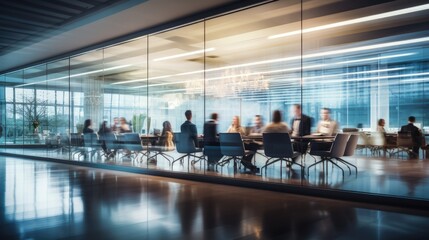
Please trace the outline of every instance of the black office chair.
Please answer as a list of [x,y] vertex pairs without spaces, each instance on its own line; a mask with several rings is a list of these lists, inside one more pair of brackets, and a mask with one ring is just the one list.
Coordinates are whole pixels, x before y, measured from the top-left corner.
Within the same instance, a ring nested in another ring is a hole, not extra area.
[[221,154],[225,156],[226,156],[226,158],[216,164],[216,169],[218,165],[219,166],[223,167],[224,165],[229,164],[230,161],[233,161],[234,165],[234,173],[237,172],[237,162],[244,164],[241,160],[242,160],[244,156],[248,156],[249,154],[253,154],[253,152],[248,150],[245,150],[243,142],[240,133],[220,133],[219,136],[221,150]]
[[87,133],[83,135],[83,139],[85,151],[83,154],[85,157],[86,158],[89,154],[89,159],[92,160],[93,156],[101,150],[101,145],[98,140],[98,137],[96,133]]
[[112,157],[115,161],[119,150],[121,149],[121,147],[119,143],[117,141],[116,135],[113,133],[105,133],[102,138],[104,138],[101,140],[104,140],[106,145],[106,149],[107,149],[112,152],[110,154],[108,157],[108,158]]
[[[148,151],[147,153],[148,159],[149,157],[152,159],[157,159],[158,156],[162,156],[164,159],[168,161],[169,166],[170,166],[172,161],[173,163],[175,159],[170,155],[165,153],[167,152],[171,152],[175,150],[175,148],[169,148],[164,146],[158,145],[153,145],[148,147]],[[162,136],[159,137],[161,143],[162,142],[165,140],[165,137],[160,137]],[[152,156],[150,156],[151,151],[152,152],[156,153]],[[175,136],[174,132],[173,135],[174,136]],[[149,159],[148,161],[149,164]]]
[[[349,139],[346,146],[343,156],[344,157],[349,157],[353,156],[358,143],[359,135],[355,134],[352,134]],[[337,160],[347,166],[349,170],[349,175],[351,174],[351,170],[349,166],[351,166],[355,168],[356,175],[357,177],[357,167],[353,164],[341,158],[336,158]]]
[[201,150],[203,149],[197,148],[196,149],[194,141],[190,136],[190,135],[186,133],[174,133],[174,139],[176,146],[176,152],[184,154],[184,155],[174,160],[171,165],[172,169],[175,162],[180,161],[182,165],[183,163],[183,159],[186,158],[188,159],[188,173],[189,171],[190,161],[190,157],[194,157],[194,159],[201,159],[205,157],[203,156],[199,156],[195,154],[203,151]]
[[[338,133],[335,138],[333,142],[329,151],[325,151],[314,150],[312,149],[316,149],[312,147],[310,151],[310,155],[316,156],[320,156],[321,160],[312,164],[308,167],[308,175],[310,171],[310,168],[318,164],[328,162],[332,163],[335,166],[339,168],[342,172],[343,178],[344,176],[344,170],[336,163],[331,159],[334,159],[341,158],[344,154],[347,144],[348,140],[350,136],[349,134],[342,133]],[[314,144],[315,142],[311,143]]]
[[[290,165],[295,164],[301,167],[302,176],[304,173],[304,166],[295,162],[291,159],[298,157],[301,153],[293,151],[293,148],[290,136],[288,133],[264,133],[263,135],[264,149],[264,153],[268,158],[265,164],[262,168],[265,168],[265,173],[268,166],[275,163],[280,161],[280,162],[284,161]],[[282,176],[282,164],[280,170],[280,176]]]

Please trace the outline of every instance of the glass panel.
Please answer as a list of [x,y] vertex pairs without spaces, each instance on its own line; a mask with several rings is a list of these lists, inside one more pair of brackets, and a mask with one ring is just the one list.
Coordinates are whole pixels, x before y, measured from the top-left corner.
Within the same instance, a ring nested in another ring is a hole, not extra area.
[[70,59],[70,108],[71,112],[70,127],[70,144],[72,145],[71,154],[71,158],[75,160],[81,160],[92,161],[96,157],[98,157],[92,149],[84,147],[82,134],[87,131],[92,131],[97,132],[98,128],[97,124],[103,120],[103,88],[101,87],[103,82],[103,75],[111,73],[111,69],[103,68],[103,50],[97,50]]
[[70,159],[70,128],[71,130],[70,119],[71,116],[70,111],[69,66],[69,58],[55,62],[49,63],[47,65],[47,77],[49,81],[46,83],[45,90],[38,90],[48,96],[47,100],[49,101],[48,113],[48,128],[42,133],[45,140],[47,156],[57,156],[64,159]]
[[[416,125],[424,127],[427,117],[428,96],[426,92],[428,60],[427,48],[428,44],[427,31],[424,27],[428,11],[412,2],[395,3],[391,2],[359,9],[355,4],[340,4],[337,11],[321,5],[316,7],[326,11],[314,12],[315,2],[305,2],[303,14],[305,18],[303,25],[303,104],[308,107],[310,115],[323,126],[333,126],[332,121],[337,121],[340,130],[344,128],[356,128],[360,131],[365,131],[362,138],[369,139],[360,146],[371,149],[372,156],[368,156],[364,151],[356,153],[365,161],[349,160],[354,164],[358,164],[358,170],[370,175],[364,178],[358,177],[359,186],[343,184],[340,171],[335,165],[328,178],[320,169],[310,172],[309,183],[341,189],[386,194],[404,194],[408,187],[396,181],[397,176],[386,175],[382,170],[375,169],[373,163],[383,163],[386,159],[381,156],[396,158],[401,154],[387,154],[386,151],[396,152],[396,143],[389,143],[389,133],[396,142],[396,133],[407,121],[408,115],[416,116]],[[387,135],[380,138],[384,143],[377,143],[377,119],[384,119]],[[331,121],[323,118],[327,115],[322,113],[324,107],[329,108]],[[387,178],[395,178],[389,181],[392,187],[379,185]],[[400,178],[414,178],[402,171]],[[284,34],[280,39],[288,40],[290,35]],[[412,197],[423,197],[421,193]],[[322,178],[326,182],[319,184]],[[347,168],[341,165],[347,173]]]
[[[140,85],[143,88],[148,87],[149,97],[149,116],[151,119],[151,126],[148,126],[148,133],[151,134],[158,132],[162,133],[166,120],[170,123],[172,132],[181,132],[181,125],[186,121],[185,114],[185,110],[191,110],[192,114],[191,122],[196,125],[197,135],[201,134],[204,121],[204,99],[203,95],[204,63],[204,23],[198,23],[188,26],[155,35],[149,37],[149,81],[145,84]],[[203,173],[199,165],[188,166],[188,158],[185,158],[183,165],[178,162],[174,163],[173,171],[189,171],[197,173]],[[168,153],[172,158],[170,160],[179,158],[183,153],[178,154]],[[163,168],[168,169],[168,162],[164,159],[160,160],[164,162]],[[157,166],[161,168],[161,163]],[[166,143],[161,143],[165,146]]]
[[[239,116],[241,120],[241,125],[245,134],[249,134],[254,124],[254,115],[260,115],[265,124],[269,124],[273,110],[282,110],[283,121],[289,125],[290,114],[289,105],[300,102],[300,36],[293,36],[287,40],[281,39],[270,39],[269,37],[286,29],[299,30],[299,1],[280,1],[206,21],[206,90],[206,115],[216,111],[220,116],[218,128],[218,132],[227,132],[234,116]],[[270,173],[276,177],[271,180],[276,181],[280,180],[280,170],[277,166],[269,169]],[[267,159],[256,153],[256,166],[262,167]],[[249,150],[257,150],[255,145],[245,144]],[[233,171],[224,171],[224,176],[232,176]]]
[[[144,132],[144,124],[148,123],[147,102],[147,89],[134,87],[146,84],[147,70],[147,38],[145,37],[104,49],[104,60],[106,69],[115,68],[108,74],[104,74],[104,113],[103,120],[107,121],[107,126],[120,137],[124,134],[131,132],[140,134]],[[142,149],[135,149],[131,150],[124,147],[121,157],[122,163],[127,165],[134,164],[141,166],[146,167],[142,154]]]
[[[48,91],[44,90],[47,82],[46,69],[46,63],[38,66],[30,68],[24,70],[24,84],[22,94],[22,105],[17,106],[17,115],[22,116],[24,128],[24,143],[26,146],[23,151],[37,155],[41,155],[40,147],[44,142],[44,137],[42,136],[43,130],[48,130],[48,118],[49,114],[48,110],[48,106],[54,104],[49,101],[50,97]],[[17,96],[21,94],[20,92]]]
[[[3,130],[5,133],[5,139],[6,145],[22,145],[24,142],[24,128],[23,105],[22,106],[23,98],[23,89],[24,85],[23,76],[23,71],[17,71],[12,73],[5,75],[5,79],[6,109],[5,126]],[[18,148],[10,151],[18,153],[23,153],[23,149]]]

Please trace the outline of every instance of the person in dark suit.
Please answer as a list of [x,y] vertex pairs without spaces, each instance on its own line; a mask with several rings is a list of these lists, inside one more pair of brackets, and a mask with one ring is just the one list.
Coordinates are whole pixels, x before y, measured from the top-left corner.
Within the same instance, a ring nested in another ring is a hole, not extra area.
[[413,144],[412,151],[414,155],[413,157],[418,157],[419,153],[419,149],[421,145],[422,138],[422,134],[420,130],[420,129],[415,126],[414,127],[415,117],[413,116],[409,116],[407,125],[402,126],[400,132],[408,132],[410,133],[413,140]]
[[220,143],[218,137],[217,126],[218,114],[216,113],[212,113],[211,115],[211,119],[205,122],[204,127],[204,145],[205,151],[204,151],[207,156],[208,160],[208,165],[209,165],[207,170],[212,171],[214,170],[214,164],[218,161],[223,157],[220,150]]
[[194,141],[195,146],[198,147],[198,140],[197,136],[198,136],[196,125],[191,122],[192,118],[192,114],[191,110],[186,110],[185,112],[185,116],[187,120],[181,125],[181,132],[189,134],[189,135]]
[[[302,114],[301,104],[294,104],[293,107],[293,112],[294,116],[291,120],[291,125],[290,125],[292,129],[291,134],[292,137],[295,137],[309,135],[311,134],[311,118],[306,115]],[[308,148],[308,140],[302,140],[298,141],[295,141],[293,145],[295,151],[299,152],[302,154],[306,153],[306,152]]]

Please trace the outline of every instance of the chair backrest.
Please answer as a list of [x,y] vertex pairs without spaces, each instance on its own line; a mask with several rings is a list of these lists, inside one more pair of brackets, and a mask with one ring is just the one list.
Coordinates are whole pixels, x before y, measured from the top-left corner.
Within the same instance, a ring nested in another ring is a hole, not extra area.
[[410,132],[398,132],[397,139],[397,146],[400,147],[413,147],[413,140],[412,136]]
[[96,133],[87,133],[83,135],[84,146],[87,147],[92,147],[97,145],[98,143],[98,137]]
[[355,134],[351,134],[347,143],[343,156],[353,156],[358,143],[359,135]]
[[357,145],[358,144],[360,146],[366,146],[370,145],[370,140],[368,136],[365,132],[359,132],[359,136]]
[[83,145],[83,139],[81,134],[77,133],[71,133],[70,136],[70,145],[73,146],[79,146],[79,147]]
[[385,134],[381,132],[371,132],[370,145],[375,146],[385,146],[386,141]]
[[245,154],[244,146],[240,133],[219,133],[219,137],[222,155],[229,156],[244,156]]
[[280,158],[292,158],[293,156],[293,149],[290,136],[288,133],[263,133],[264,153],[265,155],[269,157]]
[[342,130],[344,133],[349,132],[359,132],[359,129],[357,128],[343,128],[343,130]]
[[196,149],[194,141],[190,136],[188,133],[174,133],[174,141],[176,145],[176,151],[179,153],[192,153],[196,152]]
[[123,140],[125,144],[139,144],[140,146],[141,142],[141,139],[139,134],[137,133],[127,133],[123,134]]
[[104,135],[103,133],[103,138],[105,142],[107,150],[108,149],[117,149],[118,147],[117,143],[116,142],[116,137],[114,133],[105,133]]
[[342,157],[344,154],[350,134],[342,133],[338,133],[335,138],[330,150],[330,157],[337,158]]

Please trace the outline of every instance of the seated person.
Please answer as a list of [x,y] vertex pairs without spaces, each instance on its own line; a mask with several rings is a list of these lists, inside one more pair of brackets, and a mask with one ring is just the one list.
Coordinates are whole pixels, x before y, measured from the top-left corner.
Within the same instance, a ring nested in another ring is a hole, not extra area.
[[264,129],[264,126],[261,115],[255,115],[254,120],[254,125],[250,130],[250,134],[253,135],[258,134],[262,134]]
[[[328,108],[322,108],[320,113],[321,119],[318,124],[317,128],[315,135],[334,136],[338,131],[338,127],[339,127],[337,122],[331,119],[330,114],[330,109]],[[333,142],[329,142],[319,141],[317,142],[312,142],[311,145],[312,150],[328,151],[330,148]]]
[[331,112],[329,108],[322,108],[320,113],[321,119],[318,124],[317,129],[315,134],[319,134],[329,136],[334,136],[338,131],[338,124],[336,121],[332,120],[330,116],[330,112]]
[[383,119],[379,119],[378,122],[377,128],[377,132],[386,133],[384,126],[385,126],[385,120]]
[[164,121],[163,123],[163,127],[161,135],[163,141],[161,141],[161,146],[165,147],[167,151],[168,150],[174,150],[175,146],[173,140],[173,133],[171,125],[172,124],[168,121]]
[[[239,117],[234,115],[231,126],[228,128],[227,132],[230,133],[240,133],[242,136],[245,135],[245,131],[243,127],[241,126]],[[255,173],[259,172],[259,168],[252,164],[252,159],[254,155],[254,153],[250,154],[249,154],[242,157],[242,161],[241,162],[245,167],[249,169],[254,173]],[[259,146],[257,143],[244,143],[245,150],[249,150],[255,152],[258,150]]]
[[94,130],[92,128],[92,123],[91,119],[86,119],[84,122],[83,134],[94,133]]
[[418,157],[419,153],[419,149],[421,145],[422,139],[422,134],[419,128],[415,126],[414,125],[415,121],[415,117],[414,116],[410,116],[408,119],[408,124],[401,127],[401,131],[399,132],[408,132],[410,133],[413,140],[413,144],[412,151],[414,156],[412,157]]
[[273,113],[273,118],[271,123],[266,126],[263,132],[268,133],[273,133],[277,132],[282,133],[289,133],[290,131],[290,130],[287,124],[283,122],[282,121],[281,113],[279,110],[275,110]]
[[119,133],[127,133],[132,132],[132,131],[129,124],[127,122],[125,118],[123,117],[121,117],[120,120]]

